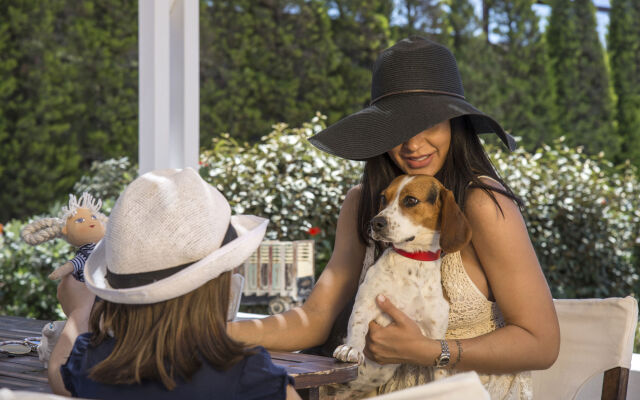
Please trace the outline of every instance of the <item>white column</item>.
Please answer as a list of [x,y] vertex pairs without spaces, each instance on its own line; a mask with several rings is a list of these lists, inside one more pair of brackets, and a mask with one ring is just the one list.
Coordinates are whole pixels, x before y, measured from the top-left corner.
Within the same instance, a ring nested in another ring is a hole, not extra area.
[[169,168],[198,167],[199,133],[199,18],[198,0],[139,0],[139,174],[156,169]]

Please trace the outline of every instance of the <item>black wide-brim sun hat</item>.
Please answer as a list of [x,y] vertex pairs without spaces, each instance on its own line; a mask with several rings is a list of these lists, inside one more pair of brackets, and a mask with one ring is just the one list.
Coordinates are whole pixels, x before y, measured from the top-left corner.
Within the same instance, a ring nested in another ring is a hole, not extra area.
[[514,150],[516,145],[515,140],[492,118],[477,109],[465,99],[462,83],[454,56],[447,48],[433,41],[420,37],[411,37],[397,43],[383,52],[377,59],[373,69],[371,99],[370,105],[362,110],[348,116],[308,139],[310,143],[322,151],[344,158],[354,160],[364,160],[380,155],[405,142],[419,133],[441,122],[460,116],[467,116],[476,134],[495,133],[510,150]]

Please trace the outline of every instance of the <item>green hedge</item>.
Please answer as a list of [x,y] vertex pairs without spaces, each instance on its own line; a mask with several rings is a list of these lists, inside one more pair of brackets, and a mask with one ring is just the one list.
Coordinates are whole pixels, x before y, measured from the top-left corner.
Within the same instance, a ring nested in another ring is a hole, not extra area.
[[[640,293],[638,270],[640,215],[640,187],[637,170],[629,165],[613,166],[601,157],[586,156],[578,149],[570,149],[560,140],[531,154],[520,149],[510,154],[492,144],[485,145],[499,172],[527,205],[524,214],[533,243],[554,296],[560,298],[608,297]],[[270,218],[268,237],[272,239],[316,239],[316,272],[320,273],[330,257],[337,216],[347,190],[359,182],[362,164],[326,155],[309,145],[305,139],[324,127],[324,116],[318,115],[311,121],[296,129],[280,123],[256,145],[240,143],[225,135],[213,141],[202,153],[200,172],[204,179],[216,185],[228,199],[234,212],[260,215]],[[0,313],[53,319],[59,312],[55,297],[55,284],[46,278],[52,269],[72,257],[72,250],[61,240],[32,247],[22,243],[17,233],[27,221],[11,221],[5,227],[5,234],[0,243]],[[102,197],[107,215],[117,194],[135,177],[135,169],[126,158],[94,164],[89,174],[73,187],[77,194],[86,189]],[[60,205],[53,205],[50,215],[54,214]]]
[[603,158],[603,154],[594,157],[583,154],[581,148],[571,149],[564,145],[565,139],[561,138],[550,146],[544,146],[532,154],[521,149],[509,154],[494,146],[488,146],[488,151],[498,170],[517,195],[521,196],[526,206],[524,214],[532,241],[554,297],[559,298],[578,298],[623,296],[640,293],[638,272],[640,225],[640,186],[637,169],[628,164],[615,167]]
[[[57,302],[56,295],[57,283],[46,278],[54,269],[75,256],[75,250],[62,239],[57,239],[35,246],[30,246],[21,240],[20,232],[25,225],[36,219],[47,217],[58,216],[62,205],[58,203],[51,206],[47,214],[35,216],[26,221],[13,220],[4,225],[4,234],[0,236],[0,314],[26,316],[41,319],[58,319],[64,316]],[[108,214],[116,198],[126,184],[134,178],[136,167],[131,166],[127,158],[109,160],[100,163],[94,162],[88,175],[82,177],[74,186],[74,193],[79,194],[86,190],[103,199],[103,210]]]

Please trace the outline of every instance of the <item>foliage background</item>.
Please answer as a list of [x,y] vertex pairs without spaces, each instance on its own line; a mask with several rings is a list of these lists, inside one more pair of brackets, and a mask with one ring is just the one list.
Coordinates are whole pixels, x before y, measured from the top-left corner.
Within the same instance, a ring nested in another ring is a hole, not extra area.
[[[601,156],[589,156],[579,149],[569,148],[563,138],[532,152],[520,149],[512,153],[503,151],[501,146],[486,144],[486,149],[500,173],[516,194],[522,197],[526,206],[523,212],[533,244],[555,298],[579,298],[640,295],[640,279],[636,268],[639,259],[640,193],[637,168],[629,164],[615,166]],[[314,239],[316,243],[316,275],[320,273],[329,260],[335,237],[335,223],[346,192],[359,182],[362,163],[340,159],[315,150],[305,139],[325,126],[325,117],[317,114],[311,121],[298,127],[290,127],[283,123],[274,125],[273,130],[256,144],[242,143],[228,136],[216,139],[201,155],[200,175],[221,191],[230,202],[233,212],[260,215],[270,218],[269,239]],[[73,256],[73,251],[64,241],[59,240],[32,247],[19,240],[19,230],[30,220],[13,220],[6,224],[0,247],[0,312],[47,319],[59,316],[55,294],[55,283],[46,279],[50,271]],[[128,182],[135,178],[135,167],[125,158],[93,164],[90,172],[74,185],[75,192],[87,190],[102,197],[107,216],[116,197]],[[59,204],[53,206],[48,215],[56,215],[60,208]]]
[[[498,120],[515,135],[522,137],[521,145],[531,152],[563,135],[570,147],[581,145],[590,156],[605,150],[605,159],[621,165],[627,159],[640,166],[640,147],[632,145],[640,138],[640,27],[640,2],[633,0],[611,0],[610,27],[606,51],[597,38],[592,0],[549,0],[552,10],[545,31],[533,8],[534,0],[487,0],[486,18],[476,12],[472,0],[200,0],[201,73],[201,143],[204,148],[223,133],[240,142],[256,143],[278,121],[299,126],[321,110],[329,124],[366,106],[369,100],[370,68],[380,51],[402,38],[412,35],[427,36],[449,46],[456,56],[469,101]],[[84,0],[18,1],[0,0],[0,151],[0,223],[46,212],[51,204],[64,199],[92,162],[122,157],[137,158],[137,85],[138,79],[137,2]]]
[[[555,297],[596,297],[638,294],[639,236],[640,92],[640,1],[612,0],[606,50],[597,38],[592,0],[549,0],[552,11],[545,28],[532,8],[535,0],[489,0],[484,15],[478,15],[471,0],[200,0],[201,61],[201,174],[225,193],[236,211],[270,216],[272,237],[308,238],[312,227],[321,228],[316,240],[318,273],[329,259],[335,220],[347,189],[357,183],[361,165],[319,154],[303,140],[316,130],[368,105],[371,67],[379,52],[403,37],[422,35],[447,45],[456,56],[468,100],[493,117],[520,140],[520,150],[509,155],[488,139],[487,149],[501,174],[528,206],[524,213],[535,248]],[[125,184],[135,178],[137,150],[138,70],[137,3],[128,1],[0,0],[0,163],[0,247],[0,313],[47,318],[56,318],[55,283],[45,279],[53,267],[71,258],[73,250],[61,240],[30,247],[21,242],[17,232],[32,219],[56,214],[69,192],[88,190],[104,199],[106,213]]]

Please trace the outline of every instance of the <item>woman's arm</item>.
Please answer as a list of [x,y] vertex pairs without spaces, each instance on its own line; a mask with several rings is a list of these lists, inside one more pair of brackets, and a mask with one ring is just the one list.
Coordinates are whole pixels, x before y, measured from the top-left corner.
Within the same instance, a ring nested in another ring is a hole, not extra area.
[[281,314],[258,320],[241,321],[228,324],[228,333],[234,339],[249,345],[260,345],[273,350],[292,351],[315,346],[325,341],[338,314],[356,292],[365,252],[365,246],[358,240],[357,223],[357,215],[360,193],[359,186],[348,191],[339,215],[336,230],[334,249],[330,260],[318,280],[306,302],[301,306]]
[[[459,370],[475,370],[482,373],[503,373],[548,368],[555,362],[559,349],[559,327],[550,292],[530,240],[523,218],[514,202],[500,194],[493,192],[503,211],[504,217],[488,195],[480,189],[472,189],[467,198],[465,214],[472,228],[472,243],[494,297],[505,319],[506,327],[476,338],[460,340],[462,350],[460,362],[454,367]],[[396,322],[385,329],[372,322],[367,339],[366,355],[381,363],[404,362],[431,365],[440,353],[440,342],[422,337],[417,325],[388,302],[377,302],[383,310],[395,317]],[[457,360],[458,348],[456,341],[448,340],[452,365]]]
[[57,297],[68,319],[52,352],[48,365],[48,380],[53,392],[56,394],[70,396],[70,393],[65,389],[60,372],[60,368],[66,361],[75,342],[76,337],[80,334],[88,331],[88,321],[95,297],[86,287],[84,283],[76,281],[70,274],[66,274],[62,279],[58,286]]

